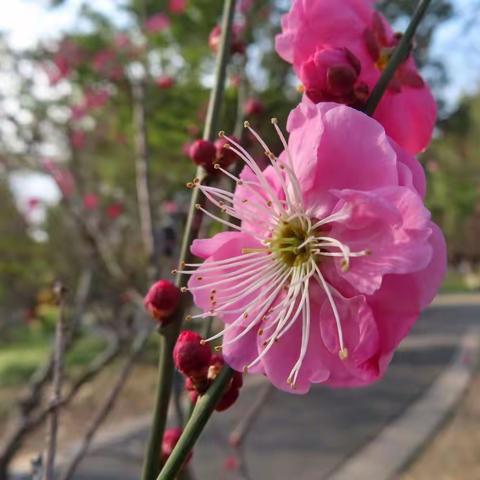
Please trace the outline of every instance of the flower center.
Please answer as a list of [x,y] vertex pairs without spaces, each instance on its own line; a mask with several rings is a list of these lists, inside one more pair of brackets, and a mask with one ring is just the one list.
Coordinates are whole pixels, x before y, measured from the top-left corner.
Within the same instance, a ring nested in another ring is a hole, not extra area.
[[271,239],[268,243],[270,250],[278,260],[290,267],[297,267],[309,261],[313,255],[312,247],[310,242],[311,236],[309,229],[298,218],[291,221],[282,221],[275,230]]

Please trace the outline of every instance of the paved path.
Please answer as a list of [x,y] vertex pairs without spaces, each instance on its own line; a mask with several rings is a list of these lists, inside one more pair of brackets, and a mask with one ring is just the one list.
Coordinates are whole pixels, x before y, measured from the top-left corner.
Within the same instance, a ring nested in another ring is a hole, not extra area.
[[[269,403],[249,436],[247,452],[251,477],[255,480],[320,480],[325,478],[349,457],[377,435],[387,423],[401,415],[409,405],[421,396],[451,360],[462,334],[470,327],[480,325],[480,305],[461,305],[453,298],[429,309],[418,322],[409,338],[402,344],[385,378],[371,388],[352,390],[332,390],[322,387],[314,388],[308,396],[295,396],[276,391],[270,398]],[[75,480],[138,480],[146,432],[142,429],[119,441],[99,448],[86,459]],[[237,407],[216,416],[207,429],[194,454],[194,465],[198,479],[220,480],[230,478],[222,470],[222,465],[229,452],[226,446],[225,435],[246,408],[255,398],[255,393],[262,387],[258,384],[246,390]]]

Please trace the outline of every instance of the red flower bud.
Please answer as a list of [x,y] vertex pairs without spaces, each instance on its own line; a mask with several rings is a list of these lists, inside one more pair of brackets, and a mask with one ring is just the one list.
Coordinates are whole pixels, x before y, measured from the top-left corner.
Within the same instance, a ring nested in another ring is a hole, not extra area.
[[[161,452],[163,464],[171,454],[181,435],[183,431],[181,428],[171,428],[166,430],[162,441]],[[189,462],[192,457],[193,453],[194,452],[190,452],[186,458],[185,463]]]
[[159,88],[164,89],[169,89],[174,86],[175,82],[175,80],[170,76],[166,75],[162,75],[155,80],[155,83]]
[[[216,155],[216,162],[224,168],[228,167],[236,161],[238,160],[238,155],[229,148],[229,141],[224,138],[220,138],[215,141]],[[239,142],[235,137],[231,137],[236,141]],[[214,168],[212,172],[215,172]]]
[[202,338],[198,333],[191,331],[183,331],[178,338],[173,351],[173,355],[175,366],[180,372],[187,376],[192,378],[195,383],[195,379],[201,379],[206,376],[212,356],[210,349],[207,345],[201,343]]
[[213,169],[213,164],[215,163],[216,155],[217,150],[216,149],[214,143],[209,141],[198,139],[191,144],[188,151],[189,157],[198,165],[202,166],[207,169]]
[[167,323],[169,315],[175,310],[179,302],[180,296],[180,290],[172,283],[167,280],[160,280],[152,285],[144,299],[144,305],[148,312],[158,321],[163,324]]
[[216,411],[220,412],[225,410],[232,406],[238,398],[239,396],[239,389],[229,388],[224,394],[218,403],[215,408]]
[[[225,392],[215,408],[215,410],[220,412],[226,410],[235,403],[239,395],[239,390],[243,383],[243,375],[239,372],[234,372],[232,379],[228,386],[226,388]],[[208,371],[208,377],[212,382],[216,378],[222,369],[225,363],[222,355],[218,354],[212,355],[212,359]]]
[[263,113],[265,109],[263,104],[260,100],[253,98],[249,98],[246,103],[245,106],[245,112],[247,116],[255,116],[263,114]]
[[[233,54],[237,53],[241,54],[245,53],[245,45],[243,41],[239,37],[239,28],[234,26],[232,34],[231,47],[231,53]],[[211,50],[216,53],[219,47],[222,34],[221,27],[217,24],[212,30],[209,35],[208,43]]]

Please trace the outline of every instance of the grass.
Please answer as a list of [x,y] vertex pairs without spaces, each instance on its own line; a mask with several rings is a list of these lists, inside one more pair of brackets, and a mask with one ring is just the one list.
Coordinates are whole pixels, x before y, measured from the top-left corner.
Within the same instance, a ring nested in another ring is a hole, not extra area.
[[[52,340],[52,333],[44,331],[31,330],[27,327],[19,327],[14,333],[7,344],[0,345],[0,388],[20,386],[26,382],[39,365],[41,365],[47,358],[51,348]],[[75,369],[89,363],[105,346],[103,339],[89,335],[84,335],[77,342],[75,346],[68,354],[66,358],[66,366],[70,369]]]

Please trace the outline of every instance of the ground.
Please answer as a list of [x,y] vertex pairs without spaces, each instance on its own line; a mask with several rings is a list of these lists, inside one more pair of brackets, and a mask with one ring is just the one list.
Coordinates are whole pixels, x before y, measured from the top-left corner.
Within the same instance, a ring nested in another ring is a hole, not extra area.
[[459,407],[433,439],[426,449],[400,478],[404,480],[423,480],[427,479],[444,480],[467,480],[480,479],[480,369],[477,369],[477,373]]

